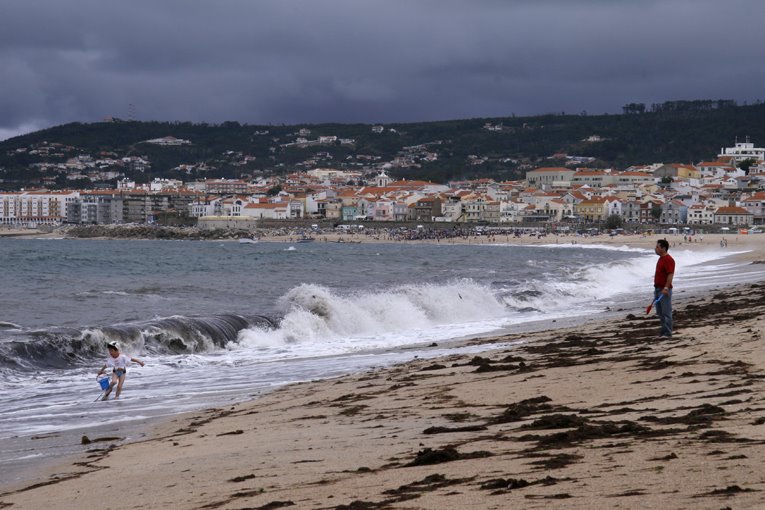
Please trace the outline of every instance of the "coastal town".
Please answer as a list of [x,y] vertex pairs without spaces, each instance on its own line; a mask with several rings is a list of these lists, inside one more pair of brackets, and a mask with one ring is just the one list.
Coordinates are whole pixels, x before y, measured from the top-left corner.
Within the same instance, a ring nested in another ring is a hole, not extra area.
[[[392,161],[358,155],[358,168],[328,164],[329,153],[320,152],[301,169],[280,175],[184,180],[160,178],[139,185],[119,168],[141,171],[152,164],[147,157],[133,156],[117,159],[115,154],[80,154],[53,165],[79,179],[114,180],[117,188],[49,189],[44,186],[0,193],[0,228],[42,229],[67,225],[195,225],[202,229],[223,228],[250,229],[267,223],[314,222],[335,226],[371,222],[379,225],[410,222],[441,228],[464,224],[538,228],[566,232],[595,227],[602,229],[642,225],[672,227],[743,229],[765,224],[765,150],[746,138],[696,163],[660,162],[621,169],[587,167],[588,158],[556,154],[555,161],[566,161],[562,166],[536,166],[525,171],[525,179],[504,182],[488,178],[441,183],[390,177],[391,170],[423,160],[438,161],[438,142],[408,148]],[[304,128],[290,144],[307,147],[335,144],[353,145],[354,140],[328,136],[311,137],[311,131]],[[74,148],[48,142],[15,150],[34,156],[64,156]],[[159,148],[191,145],[192,141],[168,136],[144,141]],[[466,164],[481,165],[482,156],[470,156]],[[237,153],[228,155],[246,165],[248,156]],[[504,127],[488,123],[483,129],[497,131]],[[594,144],[603,140],[597,134],[586,139]],[[372,126],[374,133],[383,133],[384,126]]]

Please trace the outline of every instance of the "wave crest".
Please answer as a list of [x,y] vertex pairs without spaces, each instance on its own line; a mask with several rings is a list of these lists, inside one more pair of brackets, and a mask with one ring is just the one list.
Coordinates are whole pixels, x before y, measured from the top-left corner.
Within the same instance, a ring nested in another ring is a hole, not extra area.
[[277,328],[268,329],[252,328],[240,332],[240,343],[254,347],[272,347],[285,344],[327,342],[361,337],[380,336],[407,330],[427,328],[433,326],[478,321],[502,317],[506,312],[504,304],[498,301],[492,290],[467,279],[440,285],[433,284],[407,285],[386,290],[340,295],[323,286],[311,284],[302,284],[289,291],[279,302],[285,315]]
[[24,334],[24,338],[3,343],[0,347],[0,365],[26,369],[45,368],[62,368],[89,362],[94,358],[105,356],[105,344],[110,341],[118,341],[125,353],[149,352],[160,354],[176,354],[206,352],[225,347],[230,343],[238,341],[239,331],[256,325],[265,328],[275,327],[272,319],[262,316],[247,317],[231,314],[208,317],[193,317],[175,316],[137,323],[121,324],[111,326],[76,329],[41,330]]

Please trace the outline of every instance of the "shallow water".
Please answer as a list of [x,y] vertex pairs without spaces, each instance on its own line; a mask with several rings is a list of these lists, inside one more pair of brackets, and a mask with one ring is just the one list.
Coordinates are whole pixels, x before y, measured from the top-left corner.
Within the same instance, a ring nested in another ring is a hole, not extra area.
[[[607,309],[644,309],[652,297],[652,276],[656,258],[652,251],[629,248],[558,245],[545,246],[350,244],[314,243],[308,244],[153,241],[111,241],[0,239],[3,281],[0,308],[0,439],[20,438],[102,425],[128,423],[249,398],[263,391],[292,382],[322,378],[449,352],[449,340],[514,330],[526,324],[587,317]],[[762,271],[723,260],[731,252],[691,252],[679,250],[672,252],[678,263],[676,287],[686,291],[763,278]],[[146,361],[146,367],[130,367],[122,401],[93,402],[101,392],[94,378],[106,355],[104,347],[107,340],[120,340],[124,352]],[[1,449],[0,465],[18,465],[22,457],[34,459],[37,452],[27,446]],[[439,348],[421,347],[437,341]]]

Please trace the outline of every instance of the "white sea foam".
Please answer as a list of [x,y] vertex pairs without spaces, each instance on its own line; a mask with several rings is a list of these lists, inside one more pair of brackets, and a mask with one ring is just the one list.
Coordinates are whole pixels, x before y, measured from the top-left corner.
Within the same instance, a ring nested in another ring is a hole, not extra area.
[[[549,274],[545,280],[528,283],[529,288],[538,291],[538,295],[513,304],[533,307],[549,313],[570,309],[579,309],[580,313],[587,311],[587,303],[598,301],[602,302],[637,293],[651,294],[652,288],[652,277],[657,260],[655,256],[641,256],[594,266],[587,266],[576,270],[568,269],[561,275]],[[730,279],[730,272],[739,266],[735,264],[713,263],[733,252],[677,250],[671,253],[677,264],[675,286],[690,288],[704,285],[704,275],[726,273]]]
[[[653,271],[657,260],[648,250],[638,250],[644,254],[623,260],[546,273],[543,277],[503,287],[490,287],[465,279],[439,284],[406,285],[394,288],[343,294],[323,286],[306,284],[297,286],[282,297],[280,304],[285,317],[275,329],[251,328],[241,331],[237,343],[227,346],[231,350],[254,349],[266,359],[320,356],[392,347],[490,332],[522,322],[588,314],[640,295],[651,296]],[[710,277],[736,270],[736,264],[713,263],[732,252],[676,250],[672,253],[679,267],[675,284],[685,288],[706,285]],[[544,267],[543,259],[536,259],[535,267]]]
[[[316,355],[389,347],[448,336],[460,336],[460,331],[471,331],[475,329],[464,325],[495,321],[505,316],[505,307],[488,288],[466,279],[440,285],[409,285],[381,291],[341,295],[319,285],[303,284],[293,289],[282,298],[281,303],[285,315],[277,329],[267,330],[252,328],[240,332],[239,341],[241,345],[262,350],[281,349],[296,352],[312,352]],[[440,330],[449,325],[449,332]]]
[[[414,284],[349,292],[313,284],[301,284],[284,293],[279,304],[283,320],[273,329],[253,327],[240,331],[236,341],[228,342],[225,349],[207,340],[209,329],[217,321],[207,316],[201,325],[179,315],[126,327],[92,328],[81,332],[80,348],[103,356],[103,342],[118,332],[126,352],[140,356],[146,367],[131,366],[123,401],[93,404],[101,391],[93,378],[101,360],[92,368],[78,367],[72,370],[40,369],[33,375],[12,372],[3,380],[9,391],[0,396],[0,439],[37,433],[79,431],[82,427],[107,424],[119,428],[144,416],[158,416],[231,402],[281,384],[327,377],[410,359],[460,351],[442,340],[512,330],[520,322],[590,314],[632,300],[639,311],[650,301],[656,256],[647,251],[619,256],[623,260],[582,266],[553,264],[546,270],[543,248],[525,282],[523,272],[497,278],[502,281],[461,279],[429,284]],[[762,280],[756,273],[758,266],[747,267],[721,259],[732,252],[698,252],[677,249],[671,252],[678,264],[676,286],[682,289],[732,283],[748,276]],[[164,349],[146,349],[150,342],[163,344],[179,337],[190,346],[181,356]],[[0,450],[0,463],[20,456],[12,450]],[[227,319],[220,328],[238,324]],[[467,346],[477,352],[485,347]],[[433,341],[441,347],[428,348]]]
[[653,253],[653,250],[643,248],[624,245],[618,246],[614,245],[596,244],[574,244],[567,242],[568,243],[546,244],[541,244],[523,245],[532,248],[572,249],[596,250],[603,251],[635,252],[636,253]]

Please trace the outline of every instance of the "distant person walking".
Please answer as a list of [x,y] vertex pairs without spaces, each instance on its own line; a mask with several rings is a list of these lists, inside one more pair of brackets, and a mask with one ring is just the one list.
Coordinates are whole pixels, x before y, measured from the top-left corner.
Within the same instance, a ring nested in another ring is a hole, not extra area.
[[102,375],[109,366],[112,370],[110,385],[102,399],[107,400],[116,383],[117,387],[114,399],[119,399],[126,376],[127,367],[132,362],[139,363],[143,368],[144,362],[138,359],[120,353],[118,342],[112,341],[107,344],[109,355],[104,365],[98,373],[96,378]]
[[675,269],[675,260],[668,254],[669,246],[669,242],[665,239],[658,240],[655,248],[655,252],[659,257],[656,266],[654,281],[654,301],[662,295],[662,299],[656,304],[656,311],[661,323],[660,338],[671,338],[673,325],[672,314],[672,285]]

